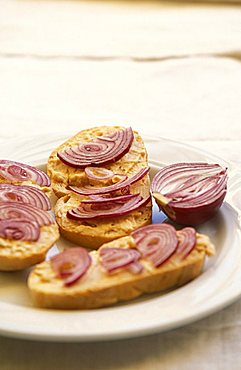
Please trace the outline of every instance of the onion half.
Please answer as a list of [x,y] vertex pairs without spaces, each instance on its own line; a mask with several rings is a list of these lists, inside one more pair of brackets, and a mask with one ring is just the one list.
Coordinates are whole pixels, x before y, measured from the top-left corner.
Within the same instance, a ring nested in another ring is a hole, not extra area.
[[143,257],[151,261],[155,267],[159,267],[161,265],[166,261],[176,252],[178,244],[178,240],[175,228],[168,224],[154,224],[145,226],[134,231],[131,234],[135,241],[137,249],[139,250]]
[[71,286],[83,276],[87,271],[91,264],[91,258],[87,250],[81,247],[75,247],[73,248],[67,249],[51,258],[50,261],[51,265],[57,276],[63,279],[65,286]]
[[140,170],[140,171],[130,178],[125,177],[121,180],[115,184],[103,187],[96,187],[88,185],[82,187],[70,186],[69,185],[68,189],[78,194],[83,195],[99,195],[103,194],[112,193],[114,194],[118,192],[118,193],[125,194],[129,193],[130,187],[133,184],[140,180],[145,176],[147,175],[149,171],[149,167],[145,167]]
[[19,182],[30,181],[41,186],[50,186],[50,178],[42,171],[34,167],[19,162],[7,160],[0,160],[0,177],[1,177],[12,182]]
[[143,207],[148,204],[151,200],[150,196],[143,199],[140,195],[136,194],[132,194],[128,200],[123,200],[117,199],[109,201],[109,199],[100,201],[98,200],[91,200],[87,203],[85,202],[81,202],[80,206],[67,212],[67,218],[79,221],[86,220],[90,220],[106,218],[119,217],[123,216]]
[[49,199],[44,192],[35,187],[31,186],[24,186],[8,184],[0,184],[0,202],[17,202],[31,205],[38,208],[46,211],[51,209],[51,205]]
[[88,166],[98,166],[115,162],[124,156],[129,150],[134,139],[134,135],[131,127],[123,130],[116,131],[110,135],[97,137],[97,138],[89,142],[76,146],[71,147],[63,151],[58,152],[57,154],[60,160],[64,163],[72,167],[77,168],[84,168]]
[[152,182],[151,191],[159,206],[168,217],[179,224],[190,225],[197,225],[204,222],[213,217],[222,204],[227,191],[227,168],[222,168],[219,164],[198,163],[179,163],[170,165],[165,167],[156,174]]

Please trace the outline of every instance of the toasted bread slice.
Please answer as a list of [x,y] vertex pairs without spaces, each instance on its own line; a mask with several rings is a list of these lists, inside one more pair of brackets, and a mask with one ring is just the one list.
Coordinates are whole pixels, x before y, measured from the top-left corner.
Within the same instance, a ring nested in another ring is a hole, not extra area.
[[[60,228],[61,234],[70,241],[90,249],[98,248],[102,244],[127,235],[132,231],[151,222],[151,202],[146,206],[123,217],[115,217],[111,219],[99,219],[92,221],[77,221],[69,219],[66,215],[68,211],[79,206],[81,199],[87,198],[76,194],[67,189],[69,185],[76,186],[82,186],[89,181],[84,170],[71,167],[65,164],[58,158],[57,153],[71,146],[87,142],[92,140],[99,136],[107,135],[123,128],[116,125],[112,127],[106,126],[102,126],[82,131],[64,143],[50,155],[48,163],[48,173],[51,179],[53,189],[56,195],[62,198],[57,201],[55,209],[56,220]],[[142,139],[138,133],[134,131],[134,139],[128,153],[127,153],[119,160],[108,165],[100,166],[112,170],[115,174],[126,175],[131,178],[142,169],[147,167],[147,153]],[[144,198],[149,196],[150,190],[150,182],[149,174],[131,186],[130,193],[138,193]]]
[[134,239],[130,236],[124,237],[104,245],[97,251],[90,251],[92,263],[86,274],[71,286],[64,286],[63,280],[57,276],[49,260],[40,264],[30,273],[28,280],[28,285],[35,304],[40,307],[63,309],[83,309],[96,308],[110,305],[135,298],[143,294],[161,291],[181,286],[195,278],[201,273],[206,255],[213,255],[216,250],[206,235],[197,234],[197,241],[195,247],[185,259],[180,260],[175,253],[170,259],[159,267],[155,268],[150,261],[142,258],[139,260],[144,267],[141,272],[135,274],[124,267],[112,273],[106,272],[100,262],[100,250],[103,248],[135,248],[135,244]]
[[43,261],[47,252],[56,241],[59,237],[59,232],[57,224],[53,222],[53,224],[46,226],[41,226],[40,231],[40,235],[39,239],[35,242],[31,241],[19,240],[13,240],[7,239],[0,237],[0,271],[11,271],[20,270],[34,265],[35,264]]
[[[50,178],[53,190],[58,198],[70,193],[67,188],[69,185],[76,186],[82,186],[86,181],[86,177],[84,169],[74,168],[65,164],[58,158],[57,153],[72,146],[88,142],[100,136],[107,135],[124,128],[117,126],[102,126],[84,130],[72,137],[53,151],[48,160],[47,171]],[[143,168],[147,166],[147,153],[142,139],[138,133],[134,131],[134,140],[130,148],[129,152],[125,154],[122,158],[115,162],[110,164],[101,166],[111,170],[115,173],[126,175],[131,177]]]
[[[20,270],[31,266],[44,260],[47,252],[59,237],[59,233],[58,226],[54,220],[50,225],[41,226],[39,232],[39,237],[37,241],[22,240],[0,237],[0,271],[11,271]],[[17,205],[16,210],[26,205],[33,209],[39,209],[26,201],[25,196],[29,191],[29,198],[26,197],[29,202],[30,199],[34,200],[36,194],[31,192],[31,188],[36,188],[44,193],[49,197],[52,193],[50,186],[40,186],[33,181],[10,181],[7,179],[0,178],[0,184],[9,184],[14,185],[14,189],[9,190],[9,199],[5,200]],[[36,202],[37,206],[42,203],[48,210],[49,204],[37,194],[37,200]],[[26,187],[24,193],[19,192],[20,200],[18,197],[18,188],[26,185],[30,187]],[[14,211],[12,211],[13,220],[21,221],[21,217],[18,219],[14,213]],[[40,209],[40,211],[47,214],[49,211]],[[1,199],[0,205],[6,201]],[[16,230],[12,229],[16,234],[20,231]],[[2,189],[0,190],[4,192],[6,190]],[[32,221],[37,221],[33,219]]]
[[[55,205],[55,214],[57,223],[58,223],[61,234],[67,239],[77,244],[90,249],[95,249],[99,247],[103,244],[130,234],[133,230],[151,223],[152,211],[151,201],[147,206],[143,207],[124,216],[105,219],[100,219],[88,221],[77,221],[67,218],[67,211],[77,207],[80,203],[80,196],[73,194],[60,198]],[[143,197],[147,197],[149,194],[149,182],[150,184],[149,176],[146,176],[131,188],[131,193],[140,193]]]

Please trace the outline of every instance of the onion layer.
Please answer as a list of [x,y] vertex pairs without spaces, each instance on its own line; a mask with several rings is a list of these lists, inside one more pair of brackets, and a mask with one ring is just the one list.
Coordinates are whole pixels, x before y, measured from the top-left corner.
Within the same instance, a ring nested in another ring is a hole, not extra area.
[[175,228],[173,226],[166,224],[152,224],[154,225],[145,226],[134,231],[131,234],[135,241],[137,248],[141,253],[143,257],[148,259],[152,262],[155,267],[159,267],[174,254],[176,250],[178,245],[178,241]]
[[193,228],[189,227],[186,227],[181,230],[177,231],[177,235],[179,243],[178,242],[177,254],[181,256],[183,258],[187,257],[188,254],[192,251],[196,244],[196,232]]
[[54,223],[54,219],[53,219],[52,215],[47,212],[37,208],[31,206],[31,205],[19,203],[17,202],[3,202],[1,203],[0,204],[0,220],[7,220],[11,219],[14,220],[14,219],[31,221],[36,222],[39,226],[48,225]]
[[161,209],[169,216],[169,218],[180,224],[196,225],[206,221],[214,215],[221,205],[225,197],[227,189],[227,169],[217,164],[199,163],[177,163],[165,167],[156,174],[153,180],[151,188],[153,195]]
[[[133,249],[111,248],[101,248],[100,253],[101,261],[104,268],[109,272],[111,272],[117,269],[122,268],[128,267],[128,268],[133,266],[133,272],[136,273],[141,271],[143,267],[140,263],[137,264],[138,260],[140,259],[141,255],[137,250]],[[138,265],[138,270],[137,268]]]
[[1,177],[12,182],[19,182],[30,181],[41,186],[50,186],[50,180],[48,176],[42,171],[34,167],[21,163],[15,161],[5,160],[0,160],[0,177]]
[[105,201],[100,202],[93,200],[89,203],[81,202],[80,207],[67,211],[67,218],[75,220],[91,220],[96,219],[118,217],[123,216],[132,212],[142,207],[143,207],[151,201],[151,196],[143,199],[139,194],[134,194],[127,200]]
[[[98,204],[110,204],[108,203],[122,204],[125,202],[135,198],[140,194],[128,194],[126,195],[118,196],[114,197],[108,196],[96,196],[96,198],[93,198],[82,200],[81,201],[82,204],[91,204],[98,207]],[[100,207],[101,209],[101,206]]]
[[129,191],[130,186],[143,178],[149,171],[149,167],[146,167],[140,170],[140,171],[130,178],[126,178],[122,181],[120,181],[115,184],[109,186],[101,187],[88,186],[88,185],[81,187],[69,186],[68,188],[74,192],[78,194],[85,195],[89,195],[113,193],[114,194],[117,192],[124,194],[128,193]]
[[7,239],[14,240],[36,241],[39,239],[40,231],[39,226],[36,222],[28,220],[16,219],[7,219],[3,220],[0,220],[0,237]]
[[94,182],[99,183],[105,182],[111,179],[114,175],[113,171],[109,170],[105,168],[99,167],[86,167],[85,169],[85,173],[89,180]]
[[1,184],[0,182],[0,203],[3,202],[17,202],[27,204],[29,204],[33,206],[46,211],[51,209],[51,205],[49,199],[44,192],[43,192],[37,188],[32,186],[24,186],[8,184]]
[[84,168],[88,166],[98,166],[115,162],[125,155],[129,150],[133,141],[134,137],[131,127],[123,130],[116,131],[110,135],[106,136],[101,136],[89,142],[76,146],[71,147],[62,152],[58,152],[57,154],[61,161],[66,164],[72,167],[77,168]]
[[88,252],[84,248],[80,247],[73,248],[67,249],[61,253],[56,255],[50,259],[51,264],[53,269],[56,273],[58,277],[63,278],[65,286],[70,286],[80,279],[87,271],[91,264],[91,258]]

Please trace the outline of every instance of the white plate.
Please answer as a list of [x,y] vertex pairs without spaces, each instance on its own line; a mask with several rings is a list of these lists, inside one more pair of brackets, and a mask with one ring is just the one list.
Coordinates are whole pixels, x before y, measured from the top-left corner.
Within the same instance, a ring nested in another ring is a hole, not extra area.
[[[226,306],[238,298],[241,294],[241,243],[240,220],[241,198],[241,175],[234,165],[212,155],[181,143],[146,136],[145,140],[153,174],[159,166],[179,161],[201,161],[216,162],[229,167],[229,186],[227,198],[216,217],[198,228],[200,232],[208,233],[217,247],[217,255],[208,261],[201,276],[185,286],[165,294],[148,295],[140,299],[117,305],[112,307],[94,310],[71,311],[44,310],[33,307],[26,286],[27,271],[12,273],[0,273],[0,334],[15,337],[53,341],[95,341],[131,337],[158,332],[178,327],[204,317]],[[0,158],[17,160],[35,165],[46,163],[49,154],[57,145],[65,140],[69,135],[49,135],[9,142],[0,146]]]

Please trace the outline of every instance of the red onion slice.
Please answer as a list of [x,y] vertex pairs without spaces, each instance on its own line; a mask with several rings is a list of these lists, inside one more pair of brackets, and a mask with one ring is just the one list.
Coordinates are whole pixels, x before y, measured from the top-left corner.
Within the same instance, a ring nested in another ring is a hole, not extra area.
[[196,163],[178,163],[165,167],[157,173],[153,180],[151,188],[153,195],[161,208],[170,218],[178,223],[183,224],[196,225],[206,221],[213,216],[221,205],[225,197],[227,189],[227,168],[222,168],[219,164]]
[[138,196],[140,194],[129,194],[125,195],[112,197],[110,195],[109,197],[105,196],[97,196],[97,198],[90,199],[86,200],[81,200],[81,203],[84,204],[90,204],[94,205],[101,204],[113,203],[118,204],[118,203],[123,204],[123,202],[128,201]]
[[130,178],[125,179],[124,181],[120,181],[117,183],[109,186],[103,187],[86,186],[82,187],[69,186],[68,188],[74,192],[78,194],[85,195],[95,195],[120,192],[125,195],[128,191],[130,186],[132,185],[143,178],[149,171],[149,167],[145,167],[140,170],[140,171]]
[[61,161],[66,164],[72,167],[77,168],[84,168],[88,166],[97,166],[112,163],[117,161],[125,155],[129,150],[134,139],[134,135],[131,126],[129,128],[122,130],[117,131],[107,136],[101,136],[89,142],[76,146],[71,147],[62,152],[58,152],[57,154]]
[[41,186],[50,186],[50,180],[48,176],[42,171],[34,167],[19,162],[7,160],[0,160],[0,177],[1,177],[12,182],[19,182],[30,181]]
[[39,226],[36,222],[28,220],[16,219],[3,219],[5,220],[0,220],[0,237],[7,239],[14,240],[35,241],[39,240],[40,232]]
[[152,262],[155,267],[159,267],[161,265],[166,261],[174,254],[176,250],[178,245],[178,241],[175,228],[173,226],[166,224],[152,224],[154,225],[145,226],[134,231],[131,234],[135,241],[137,248],[141,253],[143,257],[148,259]]
[[56,255],[50,259],[51,264],[53,269],[59,278],[63,278],[65,286],[71,286],[77,281],[86,273],[89,268],[91,264],[91,258],[88,252],[84,248],[80,247],[76,247],[74,248],[66,249],[61,253]]
[[151,201],[151,197],[143,198],[136,193],[132,198],[126,201],[121,201],[113,202],[115,201],[101,202],[95,202],[88,204],[82,202],[79,207],[68,211],[67,214],[67,218],[79,221],[106,218],[120,217],[128,214],[134,211],[143,207]]
[[132,273],[133,274],[137,274],[141,273],[144,269],[144,267],[140,262],[136,261],[134,262],[133,262],[129,265],[127,267],[128,271]]
[[177,254],[181,256],[183,258],[187,257],[187,255],[189,255],[195,246],[196,244],[196,230],[190,227],[186,227],[181,230],[177,231],[177,235],[179,243],[178,242]]
[[91,180],[93,180],[97,182],[101,182],[103,181],[110,180],[114,175],[113,171],[109,170],[105,168],[99,167],[86,167],[85,170],[86,176]]
[[[131,265],[136,262],[140,259],[141,255],[137,250],[133,249],[111,248],[101,248],[100,253],[101,261],[104,268],[109,272],[111,272],[117,269],[122,268],[133,266],[133,270],[137,266]],[[137,270],[135,270],[136,274]]]
[[38,208],[46,211],[51,209],[51,205],[49,199],[44,192],[35,187],[31,186],[24,186],[8,184],[0,184],[0,202],[17,202],[31,205]]
[[0,220],[15,219],[22,220],[26,220],[35,222],[40,226],[53,224],[54,222],[53,216],[49,213],[40,209],[31,206],[31,205],[19,203],[20,202],[3,202],[1,203],[0,204]]

